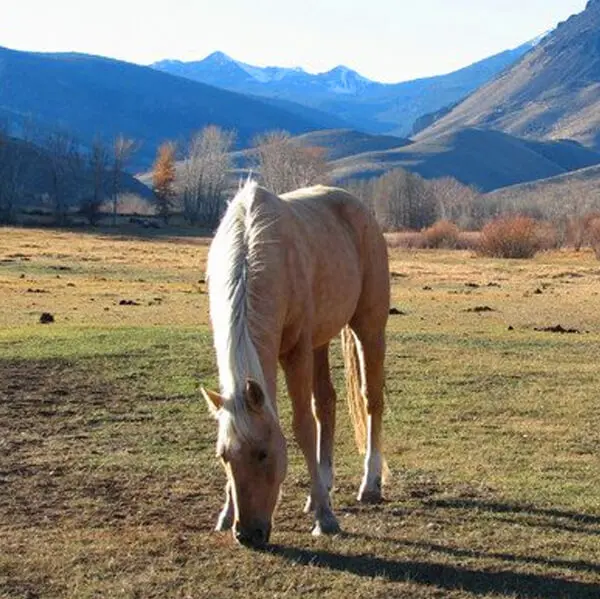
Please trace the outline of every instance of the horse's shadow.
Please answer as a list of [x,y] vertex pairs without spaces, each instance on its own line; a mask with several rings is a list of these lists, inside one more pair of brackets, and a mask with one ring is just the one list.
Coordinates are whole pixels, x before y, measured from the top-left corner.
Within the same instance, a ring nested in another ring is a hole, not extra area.
[[[600,563],[581,560],[573,561],[530,555],[519,555],[508,552],[484,552],[423,542],[407,541],[364,534],[347,532],[341,534],[347,538],[382,541],[399,547],[412,547],[455,558],[481,559],[487,561],[491,559],[507,563],[506,569],[473,569],[457,565],[432,561],[397,560],[375,556],[371,554],[355,555],[340,554],[329,551],[303,549],[280,545],[271,545],[268,551],[294,563],[338,571],[348,572],[363,577],[380,577],[392,582],[411,582],[435,587],[448,591],[461,590],[480,595],[492,593],[529,599],[548,597],[568,599],[599,598],[600,594],[600,584],[560,578],[547,574],[517,572],[510,570],[508,564],[513,565],[519,563],[600,574]],[[530,516],[530,526],[547,526],[599,536],[600,517],[564,511],[501,503],[462,499],[458,500],[428,500],[436,508],[485,510],[501,514],[517,514],[521,517]]]
[[600,535],[600,516],[579,513],[571,511],[551,508],[542,508],[530,505],[522,505],[508,502],[486,501],[478,499],[428,499],[424,502],[425,506],[440,509],[473,509],[490,512],[506,518],[513,516],[520,518],[520,522],[525,522],[531,527],[550,528],[570,532],[594,535]]
[[294,563],[336,571],[348,572],[359,576],[371,578],[376,576],[392,582],[409,582],[428,585],[449,591],[460,590],[480,595],[492,593],[527,599],[537,599],[545,597],[559,597],[565,599],[597,599],[600,595],[600,584],[582,582],[558,578],[546,575],[513,572],[506,570],[499,571],[477,570],[454,565],[422,561],[385,559],[371,555],[352,555],[338,554],[328,551],[303,549],[279,545],[271,545],[269,551]]

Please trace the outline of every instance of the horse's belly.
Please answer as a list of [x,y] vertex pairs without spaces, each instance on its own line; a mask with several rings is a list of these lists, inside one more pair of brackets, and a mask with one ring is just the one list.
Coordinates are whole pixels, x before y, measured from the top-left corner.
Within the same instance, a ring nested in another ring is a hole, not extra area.
[[358,273],[350,279],[340,283],[336,286],[331,286],[328,291],[318,294],[314,305],[313,320],[313,331],[312,335],[313,347],[319,347],[327,343],[340,332],[353,316],[360,294],[360,287]]

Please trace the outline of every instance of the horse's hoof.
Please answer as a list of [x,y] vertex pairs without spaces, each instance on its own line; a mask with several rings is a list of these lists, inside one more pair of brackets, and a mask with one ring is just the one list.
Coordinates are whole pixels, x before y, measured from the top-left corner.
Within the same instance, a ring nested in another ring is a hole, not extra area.
[[334,535],[340,533],[341,529],[337,520],[334,515],[329,517],[321,520],[317,520],[314,527],[312,531],[312,536],[330,535]]
[[365,504],[377,504],[383,501],[382,495],[380,489],[371,490],[365,489],[360,491],[357,497],[358,502]]

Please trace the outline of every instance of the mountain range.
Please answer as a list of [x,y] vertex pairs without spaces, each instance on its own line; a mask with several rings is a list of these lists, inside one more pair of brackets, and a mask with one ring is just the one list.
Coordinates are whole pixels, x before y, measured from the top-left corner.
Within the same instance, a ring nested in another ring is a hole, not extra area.
[[0,121],[11,123],[11,130],[18,131],[33,121],[37,138],[59,129],[74,135],[82,145],[89,147],[97,136],[108,142],[121,133],[138,141],[141,147],[135,157],[134,168],[146,168],[154,161],[157,145],[166,140],[187,140],[193,132],[213,123],[236,131],[238,144],[242,147],[250,143],[254,136],[269,129],[285,129],[296,134],[313,130],[340,126],[340,119],[306,107],[299,107],[296,111],[205,84],[166,74],[153,69],[103,57],[72,53],[53,54],[16,51],[0,47]]
[[149,66],[161,71],[242,93],[265,98],[289,101],[336,115],[350,127],[371,133],[404,136],[410,135],[415,119],[460,100],[517,61],[539,42],[539,37],[514,49],[505,51],[448,74],[392,84],[373,81],[342,65],[324,73],[310,74],[300,68],[258,67],[236,60],[221,52],[215,52],[200,61],[184,62],[170,59],[158,61]]

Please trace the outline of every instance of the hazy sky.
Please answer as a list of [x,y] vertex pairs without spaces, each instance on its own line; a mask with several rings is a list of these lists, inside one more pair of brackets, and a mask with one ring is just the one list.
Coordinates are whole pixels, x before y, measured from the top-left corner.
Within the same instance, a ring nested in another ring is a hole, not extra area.
[[586,0],[299,0],[286,0],[94,0],[0,0],[0,46],[30,51],[75,51],[102,55],[143,64],[166,58],[198,60],[215,50],[221,50],[235,58],[255,65],[300,66],[311,72],[321,72],[343,64],[374,80],[394,82],[451,71],[503,50],[517,46],[549,29],[585,7]]

